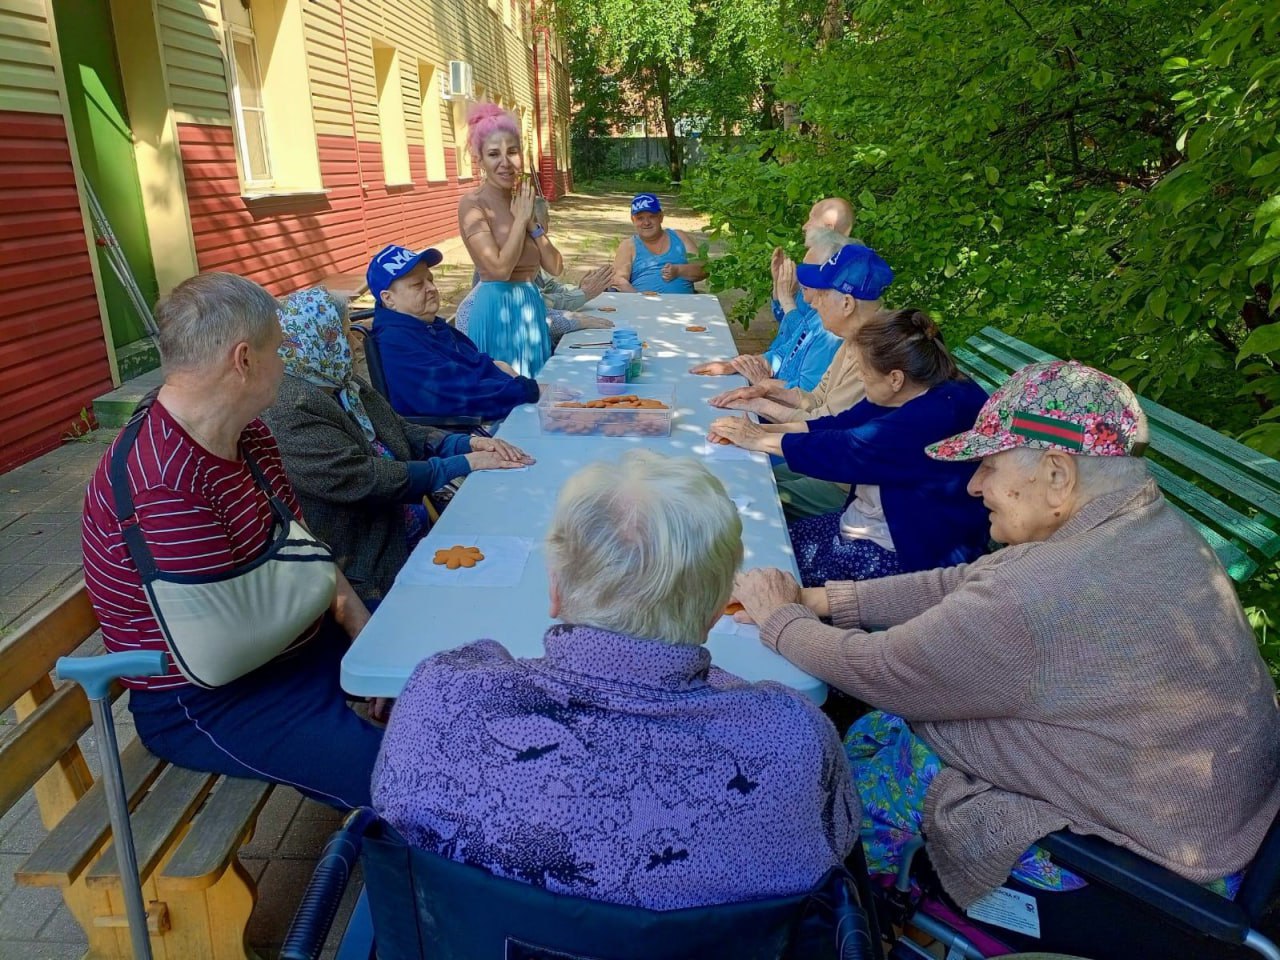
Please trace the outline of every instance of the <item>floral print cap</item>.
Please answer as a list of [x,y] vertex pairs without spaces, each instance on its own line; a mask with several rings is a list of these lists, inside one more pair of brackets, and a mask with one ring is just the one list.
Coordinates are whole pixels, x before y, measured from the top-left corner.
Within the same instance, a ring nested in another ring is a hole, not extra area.
[[1020,446],[1091,456],[1141,456],[1146,450],[1148,438],[1147,420],[1133,391],[1124,382],[1078,362],[1061,360],[1028,365],[1015,372],[988,400],[979,412],[974,428],[927,447],[925,452],[936,460],[963,461],[980,459]]

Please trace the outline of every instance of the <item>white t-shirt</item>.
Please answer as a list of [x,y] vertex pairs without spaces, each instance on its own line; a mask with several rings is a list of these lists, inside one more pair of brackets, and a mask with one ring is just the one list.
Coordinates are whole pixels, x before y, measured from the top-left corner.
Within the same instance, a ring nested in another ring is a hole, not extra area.
[[878,485],[859,484],[854,488],[855,496],[841,517],[840,528],[841,537],[846,540],[866,539],[887,550],[895,550],[890,530],[886,521],[881,499],[880,489]]

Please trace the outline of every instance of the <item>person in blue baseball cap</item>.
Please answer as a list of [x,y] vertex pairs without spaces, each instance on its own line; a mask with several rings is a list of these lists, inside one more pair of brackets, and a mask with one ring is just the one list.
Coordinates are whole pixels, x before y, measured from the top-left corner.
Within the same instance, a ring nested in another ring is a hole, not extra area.
[[689,260],[689,251],[697,249],[697,244],[690,235],[682,231],[664,228],[661,202],[654,193],[639,193],[631,201],[631,219],[636,231],[634,235],[620,244],[615,256],[611,290],[627,292],[690,294],[694,292],[694,282],[706,278],[706,269],[700,262]]
[[[783,381],[773,379],[731,390],[710,399],[712,406],[753,412],[772,422],[770,432],[804,432],[810,421],[843,413],[865,398],[866,392],[853,339],[860,327],[883,307],[882,294],[895,277],[891,268],[873,249],[849,239],[821,264],[800,264],[796,269],[796,278],[805,291],[805,299],[817,311],[824,328],[843,340],[821,382],[811,391],[787,387]],[[842,508],[848,490],[838,485],[793,473],[783,466],[774,467],[784,508],[789,517],[820,515]]]
[[374,255],[367,272],[368,287],[376,300],[372,336],[381,357],[392,408],[401,415],[439,417],[472,416],[487,420],[503,419],[515,406],[538,401],[540,392],[536,380],[518,375],[509,365],[494,360],[466,336],[436,315],[441,301],[431,268],[440,264],[444,256],[432,247],[417,253],[399,245],[389,245]]

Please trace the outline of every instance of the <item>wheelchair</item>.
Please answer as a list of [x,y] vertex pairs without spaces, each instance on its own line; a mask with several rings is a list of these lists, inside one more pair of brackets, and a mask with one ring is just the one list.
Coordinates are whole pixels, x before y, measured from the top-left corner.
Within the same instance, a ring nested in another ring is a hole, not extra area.
[[[362,325],[367,321],[371,321],[375,311],[371,308],[352,312],[350,316],[351,325],[350,329],[363,347],[370,383],[379,394],[390,403],[391,398],[380,351],[369,327]],[[435,427],[452,432],[470,433],[476,436],[487,437],[492,435],[479,417],[457,415],[453,416],[405,416],[405,420],[418,425]]]
[[[945,945],[947,960],[979,960],[1024,951],[1050,952],[1102,960],[1217,960],[1280,959],[1273,928],[1280,927],[1280,911],[1276,911],[1280,868],[1280,815],[1269,828],[1234,900],[1229,900],[1101,838],[1060,831],[1037,841],[1057,863],[1084,878],[1088,886],[1073,892],[1045,892],[1010,878],[1004,885],[1019,906],[1034,902],[1039,936],[1016,932],[971,918],[943,894],[918,840],[908,845],[895,882],[887,886],[873,884],[872,902],[879,928],[888,932],[908,924]],[[895,940],[888,955],[892,960],[935,959],[935,955],[904,937]],[[920,894],[912,897],[913,881]]]
[[560,895],[529,884],[497,877],[478,867],[462,864],[411,846],[367,807],[352,812],[327,844],[282,947],[280,960],[314,960],[320,955],[356,860],[362,864],[365,886],[338,949],[337,960],[521,960],[704,960],[721,957],[737,960],[869,960],[880,957],[878,938],[859,902],[868,890],[847,868],[833,868],[811,891],[794,896],[669,911],[654,911]]

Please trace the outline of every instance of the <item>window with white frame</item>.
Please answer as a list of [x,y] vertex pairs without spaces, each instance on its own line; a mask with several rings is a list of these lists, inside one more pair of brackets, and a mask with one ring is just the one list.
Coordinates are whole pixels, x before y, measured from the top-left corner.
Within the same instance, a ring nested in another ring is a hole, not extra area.
[[238,149],[246,183],[258,185],[272,183],[272,176],[267,134],[267,121],[262,92],[263,88],[254,33],[243,26],[231,26],[228,31],[233,69],[232,96],[238,139]]
[[314,116],[311,109],[291,109],[292,105],[311,103],[301,4],[261,0],[225,0],[222,4],[227,75],[242,193],[247,197],[323,191]]

